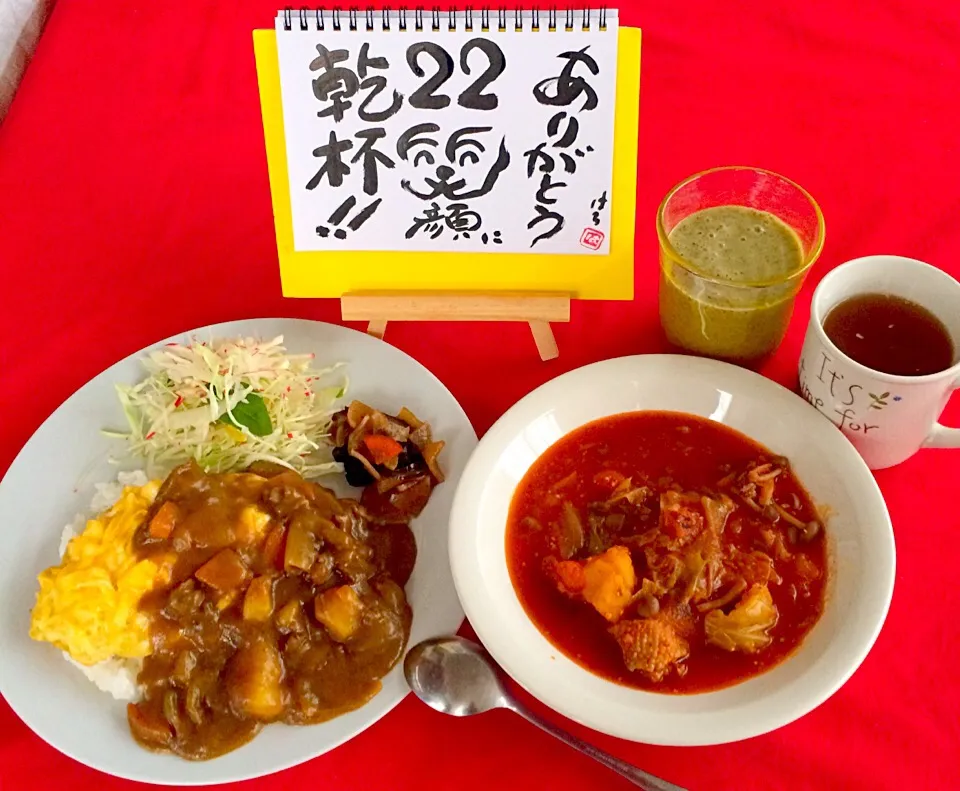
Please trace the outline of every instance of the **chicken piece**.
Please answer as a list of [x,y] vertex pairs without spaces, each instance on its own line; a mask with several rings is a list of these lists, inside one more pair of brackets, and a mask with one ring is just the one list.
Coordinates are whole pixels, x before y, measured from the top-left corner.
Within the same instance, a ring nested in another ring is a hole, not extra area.
[[732,577],[740,576],[750,585],[764,585],[771,583],[778,585],[783,581],[775,569],[774,560],[764,552],[757,550],[745,552],[732,545],[726,567],[728,572]]
[[372,552],[369,546],[359,542],[355,542],[350,546],[334,553],[334,567],[344,581],[354,584],[364,582],[372,577],[377,571]]
[[620,646],[628,670],[641,672],[654,682],[660,682],[679,661],[683,660],[689,653],[689,643],[678,635],[672,626],[667,621],[657,618],[642,619],[621,621],[609,630]]
[[665,545],[670,549],[675,550],[685,546],[698,537],[704,528],[704,520],[701,497],[695,494],[684,494],[673,491],[666,491],[660,497],[660,528],[665,540]]
[[317,620],[325,627],[332,638],[339,642],[344,642],[354,634],[360,625],[363,605],[356,591],[348,585],[344,585],[324,591],[315,598],[314,605],[314,613]]
[[557,561],[550,557],[545,564],[547,572],[554,580],[561,592],[584,599],[609,621],[616,622],[630,602],[636,583],[636,577],[629,550],[622,546],[615,546],[603,553],[589,558],[585,561]]
[[321,586],[325,585],[332,579],[335,569],[335,565],[334,556],[330,553],[326,552],[319,555],[316,561],[310,570],[309,574],[310,578],[314,585]]
[[697,636],[699,629],[698,621],[690,606],[686,604],[673,603],[661,609],[657,618],[671,627],[680,638],[688,641],[692,640]]

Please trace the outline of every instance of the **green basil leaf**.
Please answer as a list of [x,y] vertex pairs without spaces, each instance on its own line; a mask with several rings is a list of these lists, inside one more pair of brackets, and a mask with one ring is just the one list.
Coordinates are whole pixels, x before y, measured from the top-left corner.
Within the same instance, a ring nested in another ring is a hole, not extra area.
[[[253,435],[262,437],[270,434],[273,430],[272,422],[262,397],[255,393],[250,393],[244,400],[237,403],[232,409],[233,421],[249,430]],[[230,414],[224,413],[217,421],[231,424]]]

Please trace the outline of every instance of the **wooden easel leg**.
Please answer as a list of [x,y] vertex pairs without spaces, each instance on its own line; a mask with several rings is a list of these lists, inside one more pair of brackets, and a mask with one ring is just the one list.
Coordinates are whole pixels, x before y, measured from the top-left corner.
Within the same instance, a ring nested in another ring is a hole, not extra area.
[[543,321],[530,321],[528,323],[542,361],[546,361],[554,359],[559,356],[559,352],[556,340],[549,322]]
[[367,333],[382,340],[385,333],[387,322],[386,320],[371,320],[368,324],[367,329]]
[[559,349],[551,326],[553,322],[569,322],[571,295],[554,293],[507,293],[471,294],[395,292],[345,293],[341,298],[341,318],[345,321],[367,321],[367,334],[382,339],[389,321],[520,321],[528,323],[542,361],[553,360],[559,356]]

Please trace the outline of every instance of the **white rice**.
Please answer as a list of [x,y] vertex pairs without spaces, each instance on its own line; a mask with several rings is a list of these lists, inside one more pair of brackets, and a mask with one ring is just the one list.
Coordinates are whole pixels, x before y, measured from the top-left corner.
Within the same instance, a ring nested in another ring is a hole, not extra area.
[[112,658],[90,666],[81,665],[65,653],[63,655],[69,663],[77,668],[92,682],[101,690],[108,693],[118,700],[128,702],[136,701],[140,698],[142,691],[137,681],[138,676],[143,663],[143,659],[128,659]]
[[[63,655],[68,662],[79,670],[101,690],[122,701],[136,701],[140,696],[142,691],[136,682],[143,663],[143,659],[132,659],[112,658],[88,667],[77,662],[64,651]],[[61,536],[59,554],[62,558],[71,539],[83,531],[87,520],[106,510],[118,500],[125,486],[144,486],[150,481],[143,471],[119,472],[116,481],[96,484],[89,512],[77,514],[71,523],[65,526]]]

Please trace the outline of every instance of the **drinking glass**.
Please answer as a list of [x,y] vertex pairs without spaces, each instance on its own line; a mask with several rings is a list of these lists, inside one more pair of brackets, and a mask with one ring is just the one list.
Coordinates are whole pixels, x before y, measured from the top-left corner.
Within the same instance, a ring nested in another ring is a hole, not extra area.
[[[673,188],[665,197],[658,210],[657,225],[660,249],[660,283],[659,300],[661,324],[671,344],[701,355],[746,362],[758,359],[775,350],[782,341],[791,317],[795,298],[807,273],[819,256],[824,243],[824,222],[820,208],[811,196],[797,184],[775,173],[757,168],[734,166],[713,169],[691,176]],[[764,280],[745,280],[741,273],[706,273],[680,255],[670,241],[670,234],[679,222],[695,212],[712,207],[732,205],[746,207],[771,213],[793,230],[800,243],[802,258],[798,267],[777,277]]]

